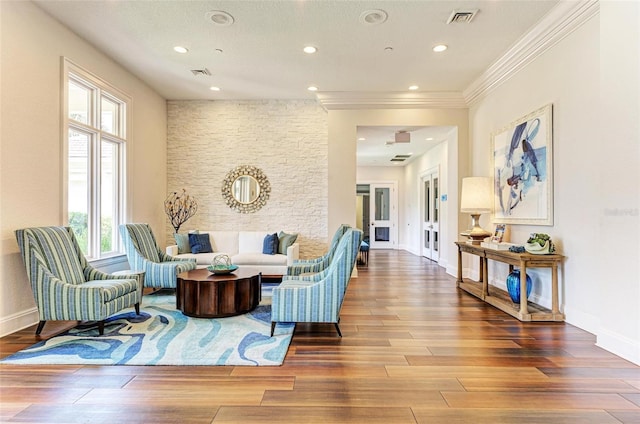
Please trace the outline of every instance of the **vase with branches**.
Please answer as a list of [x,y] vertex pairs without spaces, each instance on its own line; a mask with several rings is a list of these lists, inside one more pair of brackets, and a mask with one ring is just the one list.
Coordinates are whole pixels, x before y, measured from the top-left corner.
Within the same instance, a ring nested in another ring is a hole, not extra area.
[[194,216],[197,211],[198,205],[196,199],[192,197],[183,189],[181,193],[175,192],[169,194],[164,203],[165,211],[171,222],[171,224],[174,228],[176,233],[178,233],[180,226],[189,219]]

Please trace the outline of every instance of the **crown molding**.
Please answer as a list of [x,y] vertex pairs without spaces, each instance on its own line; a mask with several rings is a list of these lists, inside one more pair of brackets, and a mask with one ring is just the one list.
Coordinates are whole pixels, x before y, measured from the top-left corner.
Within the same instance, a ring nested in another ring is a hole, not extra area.
[[326,110],[355,109],[391,109],[430,108],[468,108],[465,100],[460,92],[317,92],[316,95],[319,102]]
[[500,58],[496,61],[462,92],[467,105],[471,105],[492,91],[575,30],[599,12],[599,0],[570,1],[562,0],[526,34],[521,38]]

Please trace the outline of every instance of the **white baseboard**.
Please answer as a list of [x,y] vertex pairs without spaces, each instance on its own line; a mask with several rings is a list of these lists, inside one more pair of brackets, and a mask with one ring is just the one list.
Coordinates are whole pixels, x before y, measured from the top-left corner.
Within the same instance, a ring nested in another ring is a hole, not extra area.
[[37,309],[36,307],[1,318],[0,320],[0,338],[30,326],[38,322],[39,318]]
[[632,340],[626,337],[601,329],[598,334],[596,345],[635,364],[640,365],[640,342],[636,340]]

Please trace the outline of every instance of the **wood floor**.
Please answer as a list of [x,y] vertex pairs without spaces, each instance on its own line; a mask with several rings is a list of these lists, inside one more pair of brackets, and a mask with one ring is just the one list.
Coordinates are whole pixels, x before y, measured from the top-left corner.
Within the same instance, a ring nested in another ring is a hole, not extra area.
[[[640,423],[640,368],[595,346],[595,336],[565,323],[523,323],[455,288],[455,279],[429,261],[402,251],[370,251],[369,267],[360,269],[359,278],[351,280],[342,313],[341,327],[344,337],[338,338],[332,325],[298,325],[283,367],[8,366],[0,365],[0,422],[59,423],[376,423],[392,424],[413,423],[492,423]],[[0,356],[5,356],[38,341],[31,328],[0,339]],[[48,322],[42,335],[46,338],[65,328]]]

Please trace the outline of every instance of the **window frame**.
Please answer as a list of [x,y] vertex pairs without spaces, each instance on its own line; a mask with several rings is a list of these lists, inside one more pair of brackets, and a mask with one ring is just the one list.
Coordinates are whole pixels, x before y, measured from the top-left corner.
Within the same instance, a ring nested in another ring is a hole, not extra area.
[[[61,107],[62,123],[61,127],[62,137],[62,191],[62,222],[69,226],[69,188],[70,168],[69,153],[70,131],[78,131],[84,134],[89,134],[87,182],[88,192],[87,216],[88,238],[86,257],[91,261],[98,261],[123,255],[124,251],[118,228],[120,224],[124,223],[128,208],[127,176],[128,172],[127,153],[130,147],[131,106],[132,101],[130,96],[99,77],[63,57],[62,62]],[[102,142],[113,143],[115,151],[113,169],[116,174],[113,199],[116,204],[112,210],[113,216],[111,232],[113,244],[109,252],[101,252],[101,208],[102,149]],[[69,117],[69,91],[70,81],[90,91],[90,97],[87,114],[87,124]],[[118,110],[114,122],[116,126],[112,133],[102,129],[101,107],[103,99],[116,104]]]

